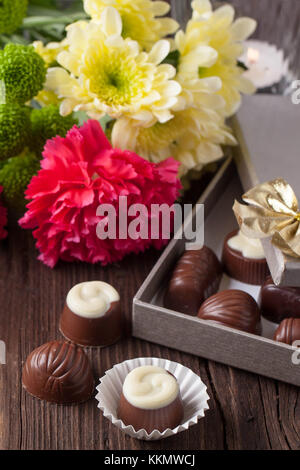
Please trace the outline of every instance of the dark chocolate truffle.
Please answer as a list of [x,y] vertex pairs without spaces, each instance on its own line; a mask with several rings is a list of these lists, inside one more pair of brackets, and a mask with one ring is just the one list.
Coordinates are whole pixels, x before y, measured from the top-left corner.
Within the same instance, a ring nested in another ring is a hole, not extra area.
[[62,313],[60,323],[60,330],[65,338],[81,346],[102,347],[109,345],[117,341],[122,336],[122,316],[119,293],[110,285],[101,281],[93,281],[89,282],[85,282],[75,285],[68,293],[65,306]]
[[256,334],[260,332],[260,314],[258,306],[255,300],[246,292],[239,290],[224,290],[208,298],[202,305],[199,310],[198,316],[200,319],[213,321],[222,325],[243,331]]
[[260,291],[259,302],[262,315],[269,320],[276,323],[280,323],[284,318],[300,318],[300,288],[296,287],[276,286],[273,282],[272,278],[268,277],[262,286]]
[[27,357],[23,370],[22,380],[23,386],[30,394],[40,399],[60,404],[65,404],[80,403],[88,400],[92,396],[94,389],[94,380],[89,360],[82,348],[76,345],[62,341],[53,341],[42,345],[36,349]]
[[119,404],[118,417],[123,421],[125,425],[132,425],[135,430],[145,429],[149,435],[154,430],[158,430],[162,432],[169,428],[173,429],[181,423],[183,418],[183,405],[178,384],[174,376],[165,370],[159,367],[149,365],[138,367],[130,372],[127,376],[124,382]]
[[166,291],[164,302],[165,307],[186,314],[196,316],[200,306],[203,301],[218,290],[222,274],[222,269],[221,264],[212,250],[205,245],[199,250],[190,250],[185,252],[181,257],[177,263]]
[[274,336],[274,340],[285,343],[291,345],[292,345],[294,341],[300,341],[300,318],[285,318],[280,324],[275,332]]
[[248,284],[261,285],[269,274],[269,270],[267,262],[263,254],[263,251],[259,240],[247,239],[239,230],[235,230],[227,235],[224,242],[222,260],[226,273],[232,278]]

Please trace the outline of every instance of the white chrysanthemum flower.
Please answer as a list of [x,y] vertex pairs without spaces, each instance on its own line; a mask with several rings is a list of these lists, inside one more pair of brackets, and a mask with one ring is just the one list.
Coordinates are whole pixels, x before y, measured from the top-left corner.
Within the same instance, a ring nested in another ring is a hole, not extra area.
[[128,149],[134,151],[148,160],[155,162],[160,162],[171,156],[181,162],[180,174],[183,175],[192,169],[199,170],[205,165],[221,158],[223,154],[221,145],[229,144],[234,145],[236,142],[229,129],[224,123],[224,119],[216,112],[212,110],[190,108],[179,112],[176,112],[174,118],[163,124],[157,123],[150,128],[143,128],[134,126],[132,122],[126,118],[121,118],[115,122],[112,132],[112,142],[113,146],[123,149]]
[[222,82],[222,88],[218,93],[225,101],[225,113],[228,117],[236,112],[240,104],[241,98],[240,93],[252,93],[256,90],[251,82],[243,76],[244,70],[238,66],[238,59],[241,55],[243,51],[242,41],[252,34],[256,26],[256,22],[250,18],[240,18],[234,21],[234,10],[232,6],[228,5],[223,6],[214,11],[209,0],[195,0],[192,2],[193,12],[193,17],[188,23],[185,36],[183,37],[181,31],[177,36],[177,43],[185,42],[185,46],[186,54],[190,53],[196,59],[196,52],[197,47],[205,45],[215,50],[217,54],[217,60],[208,66],[204,65],[198,67],[198,77],[203,79],[214,77],[219,77]]
[[54,90],[62,101],[61,106],[61,112],[64,116],[75,110],[85,110],[90,117],[99,118],[106,114],[113,118],[125,116],[134,120],[137,125],[150,126],[157,122],[165,122],[172,118],[171,108],[177,104],[177,96],[181,93],[181,88],[178,82],[172,79],[176,73],[175,68],[170,65],[161,63],[168,54],[170,46],[168,41],[162,40],[156,43],[149,53],[141,52],[138,43],[129,39],[123,39],[120,35],[122,28],[122,22],[119,14],[114,8],[108,7],[102,13],[101,24],[94,22],[78,22],[69,26],[66,41],[69,49],[60,53],[57,58],[58,63],[64,68],[49,68],[45,90]]
[[137,41],[143,49],[150,50],[154,43],[163,38],[173,33],[178,29],[179,25],[173,18],[160,18],[170,11],[170,5],[163,1],[141,0],[84,0],[84,7],[86,12],[95,20],[101,20],[101,16],[104,9],[108,6],[114,7],[120,13],[122,21],[122,38],[130,38]]

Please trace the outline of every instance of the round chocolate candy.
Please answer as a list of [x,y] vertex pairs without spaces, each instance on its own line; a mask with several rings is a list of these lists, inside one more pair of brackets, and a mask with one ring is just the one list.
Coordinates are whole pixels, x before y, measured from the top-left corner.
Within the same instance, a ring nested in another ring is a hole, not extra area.
[[81,346],[100,347],[109,345],[117,341],[122,336],[122,317],[120,301],[120,297],[117,291],[110,285],[101,281],[93,281],[89,282],[85,282],[75,285],[68,293],[65,306],[62,313],[60,321],[60,330],[65,338]]
[[225,239],[223,249],[222,260],[226,273],[231,277],[247,284],[261,285],[269,274],[269,270],[262,246],[260,240],[247,238],[241,231],[235,230],[228,234]]
[[149,435],[154,430],[158,430],[162,432],[168,428],[173,429],[181,423],[183,418],[183,406],[180,393],[179,386],[174,376],[162,368],[149,365],[134,368],[126,377],[124,382],[119,404],[118,417],[123,421],[125,425],[132,425],[135,430],[145,429]]
[[198,317],[203,320],[209,320],[222,325],[243,331],[256,334],[260,333],[260,314],[258,306],[255,300],[246,292],[239,290],[224,290],[208,298],[201,306],[198,313]]
[[285,343],[291,345],[296,341],[300,341],[300,318],[285,318],[280,324],[275,332],[274,336],[274,340]]
[[188,250],[183,254],[177,263],[174,270],[165,294],[164,303],[164,307],[189,315],[196,316],[199,308],[203,301],[218,290],[222,274],[222,269],[221,264],[212,250],[205,245],[199,250]]
[[300,288],[298,287],[276,286],[273,282],[272,278],[268,277],[262,286],[260,291],[259,300],[262,316],[275,323],[279,323],[286,318],[300,318]]
[[76,345],[62,341],[53,341],[44,344],[33,351],[27,358],[23,369],[22,380],[23,386],[28,393],[40,399],[59,404],[68,404],[84,402],[91,398],[94,390],[94,380],[89,360],[82,348]]

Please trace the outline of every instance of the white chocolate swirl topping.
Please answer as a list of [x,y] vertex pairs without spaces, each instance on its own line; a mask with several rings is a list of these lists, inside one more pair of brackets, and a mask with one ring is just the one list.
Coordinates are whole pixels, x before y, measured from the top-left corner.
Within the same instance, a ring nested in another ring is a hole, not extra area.
[[265,256],[262,245],[259,239],[248,238],[239,230],[238,234],[230,238],[227,243],[229,247],[242,253],[244,257],[252,259],[264,259]]
[[105,314],[110,308],[112,302],[121,300],[118,293],[110,284],[100,281],[91,281],[89,282],[85,282],[75,285],[68,293],[66,301],[68,307],[73,313],[86,318],[98,318],[105,315]]
[[177,398],[179,391],[179,387],[175,378],[164,369],[156,366],[146,365],[148,366],[141,366],[134,369],[126,376],[123,386],[123,392],[124,396],[129,403],[137,408],[148,409],[158,409],[169,405]]

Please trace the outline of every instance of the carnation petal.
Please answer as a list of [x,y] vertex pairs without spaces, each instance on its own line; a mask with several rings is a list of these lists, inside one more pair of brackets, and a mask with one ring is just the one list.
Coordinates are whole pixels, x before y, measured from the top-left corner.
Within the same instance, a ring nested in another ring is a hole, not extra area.
[[93,159],[95,155],[98,155],[100,148],[103,152],[105,150],[109,150],[112,148],[110,143],[108,139],[103,131],[99,122],[95,120],[89,120],[77,131],[82,137],[83,149],[84,155],[89,157],[89,158]]
[[93,203],[94,199],[94,191],[91,189],[83,189],[76,191],[75,187],[74,189],[67,191],[63,192],[56,200],[58,202],[65,202],[69,207],[73,207],[82,208],[89,205]]
[[181,163],[175,160],[175,159],[171,157],[161,162],[157,165],[157,170],[159,173],[162,181],[166,181],[171,184],[176,184],[176,182],[178,175],[178,170],[181,164]]

